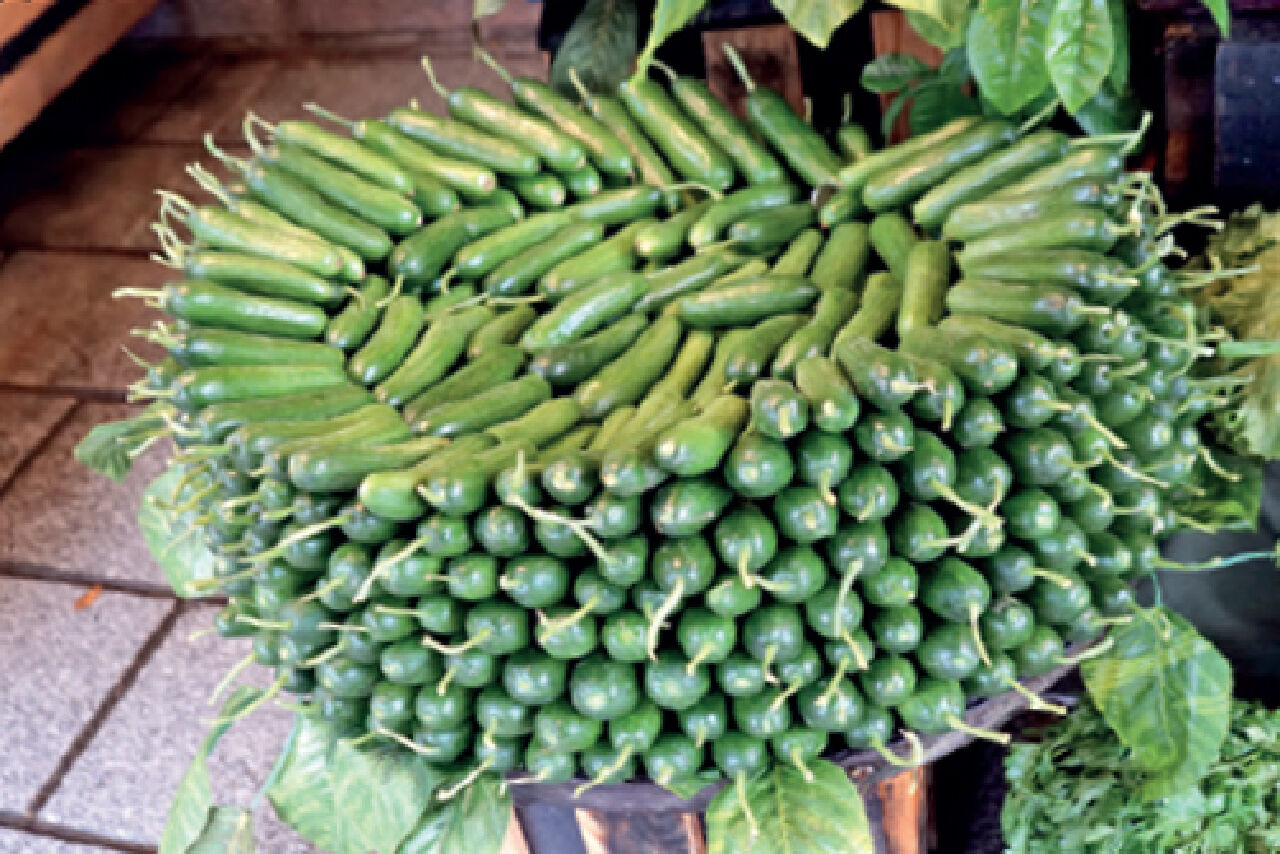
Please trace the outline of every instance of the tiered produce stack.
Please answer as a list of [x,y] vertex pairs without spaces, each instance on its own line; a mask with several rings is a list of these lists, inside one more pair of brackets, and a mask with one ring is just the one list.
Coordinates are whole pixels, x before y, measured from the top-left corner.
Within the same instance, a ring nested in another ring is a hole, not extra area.
[[156,404],[113,442],[160,424],[177,441],[171,489],[152,507],[215,556],[217,575],[196,585],[229,597],[217,630],[253,639],[254,658],[343,734],[402,745],[455,772],[526,771],[543,781],[652,779],[666,785],[749,776],[777,762],[800,767],[842,748],[875,748],[901,763],[899,737],[976,730],[963,721],[966,705],[1071,661],[1066,646],[1091,642],[1131,609],[1130,580],[1159,566],[1158,541],[1194,520],[1182,504],[1227,472],[1196,426],[1229,387],[1195,375],[1212,351],[1207,319],[1182,292],[1195,278],[1169,269],[1171,216],[1145,178],[1122,167],[1132,137],[1073,139],[1055,131],[971,116],[879,152],[850,124],[831,146],[770,90],[750,87],[742,124],[699,81],[672,77],[669,87],[643,77],[576,104],[535,79],[510,80],[514,105],[470,87],[445,93],[449,118],[408,107],[371,120],[245,122],[254,155],[244,162],[209,147],[231,177],[190,169],[221,204],[202,207],[165,193],[159,231],[167,261],[187,278],[142,295],[172,317],[146,334],[171,352],[135,389]]

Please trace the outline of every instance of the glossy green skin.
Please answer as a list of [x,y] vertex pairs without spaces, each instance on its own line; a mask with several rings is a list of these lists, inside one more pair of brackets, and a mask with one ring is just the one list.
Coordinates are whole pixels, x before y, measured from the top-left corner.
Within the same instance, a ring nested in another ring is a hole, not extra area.
[[980,613],[990,602],[991,590],[984,576],[967,563],[954,557],[948,556],[935,563],[924,575],[921,581],[920,599],[922,604],[942,619],[954,622],[966,622],[975,613]]
[[864,705],[862,717],[844,733],[845,740],[848,746],[855,749],[860,749],[886,745],[892,736],[895,724],[892,712],[869,702]]
[[1037,621],[1056,626],[1064,626],[1075,622],[1085,610],[1093,604],[1089,586],[1082,577],[1073,572],[1061,572],[1062,576],[1071,582],[1065,587],[1047,579],[1038,579],[1025,596],[1026,602],[1034,610]]
[[369,706],[369,717],[380,727],[396,729],[412,722],[414,718],[414,704],[415,692],[411,686],[397,684],[390,682],[380,682],[375,687],[370,697]]
[[649,620],[642,614],[635,611],[625,610],[611,614],[605,621],[601,633],[601,640],[610,658],[616,661],[631,662],[642,662],[648,658],[647,639]]
[[725,376],[732,381],[742,383],[753,382],[763,375],[772,359],[784,343],[806,320],[803,314],[779,314],[760,321],[752,327],[749,335],[745,336],[733,346],[729,352],[725,368]]
[[1031,542],[1050,535],[1057,529],[1062,516],[1060,507],[1046,491],[1038,489],[1025,489],[1012,494],[1003,502],[1002,509],[1010,534],[1017,538]]
[[767,766],[768,757],[767,746],[763,740],[740,732],[724,732],[712,742],[713,760],[717,768],[732,780],[743,776],[749,777],[764,770]]
[[[598,641],[597,621],[592,615],[586,615],[570,624],[551,628],[544,624],[539,626],[535,632],[535,641],[548,655],[561,660],[575,660],[583,657],[596,648]],[[563,606],[547,608],[546,615],[549,620],[561,621],[574,614],[574,610]]]
[[858,578],[859,587],[864,598],[868,604],[878,607],[891,607],[909,604],[914,601],[919,592],[919,579],[915,566],[903,558],[895,556],[889,558],[885,564],[877,569],[863,571]]
[[808,545],[795,544],[782,547],[760,574],[767,580],[771,596],[779,601],[795,604],[803,603],[824,587],[828,577],[827,565],[819,553]]
[[853,434],[858,448],[874,462],[885,463],[901,459],[909,453],[914,445],[914,428],[910,418],[898,410],[870,413],[863,416],[854,428]]
[[717,570],[715,555],[706,539],[697,535],[692,535],[664,540],[654,552],[651,564],[651,575],[663,591],[671,591],[679,581],[683,595],[688,596],[706,590],[714,578]]
[[748,588],[739,577],[731,577],[723,579],[712,586],[706,593],[705,600],[707,607],[715,613],[727,616],[740,616],[754,610],[761,603],[763,596],[762,589],[758,584]]
[[1000,650],[1009,650],[1022,645],[1029,640],[1035,625],[1035,616],[1033,611],[1025,604],[1015,599],[1004,599],[996,603],[980,617],[980,627],[983,640],[989,649]]
[[917,672],[909,659],[896,655],[878,656],[870,662],[867,669],[858,675],[858,684],[869,703],[882,707],[891,708],[902,702],[914,693],[917,683]]
[[687,77],[677,77],[671,80],[671,93],[684,111],[696,121],[708,138],[721,147],[747,182],[754,185],[779,183],[786,180],[787,176],[783,168],[764,145],[757,141],[737,118],[712,92],[704,81]]
[[706,668],[695,668],[691,673],[687,666],[689,661],[681,655],[670,650],[659,652],[658,657],[645,665],[644,677],[645,693],[652,701],[663,708],[678,711],[687,709],[699,701],[710,690],[710,677]]
[[594,718],[580,714],[568,703],[561,699],[538,709],[534,716],[533,725],[536,740],[549,750],[560,753],[584,751],[599,739],[603,729],[602,723]]
[[569,683],[571,703],[580,713],[599,720],[608,720],[619,717],[633,710],[639,702],[640,692],[634,668],[629,664],[594,657],[579,661],[573,668]]
[[716,523],[713,539],[721,561],[729,567],[752,572],[762,569],[776,555],[778,546],[777,532],[768,517],[753,505],[742,505],[730,511]]
[[567,665],[562,661],[551,658],[537,651],[526,649],[513,654],[503,665],[503,687],[512,699],[527,706],[542,706],[562,695],[567,681]]
[[754,610],[746,619],[741,634],[743,647],[754,657],[761,661],[782,662],[793,660],[802,653],[804,644],[804,625],[799,610],[790,605],[772,604]]
[[863,613],[863,605],[857,593],[850,591],[841,602],[838,583],[830,583],[804,603],[805,620],[808,626],[820,636],[833,640],[842,639],[845,634],[854,630],[860,625]]
[[1010,651],[1010,655],[1014,660],[1020,677],[1032,677],[1046,673],[1060,665],[1064,649],[1063,639],[1050,627],[1038,624],[1034,627],[1028,640]]
[[647,572],[649,556],[649,542],[647,537],[642,534],[638,534],[610,542],[608,548],[611,559],[598,564],[598,569],[602,576],[612,583],[622,587],[631,587],[641,580]]
[[379,672],[376,667],[360,664],[339,658],[323,662],[316,667],[317,683],[330,695],[338,698],[353,699],[369,696],[378,680]]
[[484,650],[476,648],[457,654],[448,654],[444,656],[446,673],[452,673],[452,681],[461,686],[478,689],[494,683],[498,676],[497,663],[495,658]]
[[842,678],[832,693],[830,685],[824,681],[810,685],[801,690],[797,696],[797,705],[806,726],[812,729],[829,733],[843,731],[854,725],[861,716],[864,703],[863,697],[851,679]]
[[632,117],[650,140],[660,148],[668,161],[684,180],[706,185],[722,192],[733,183],[734,169],[732,161],[687,117],[659,84],[651,80],[633,79],[619,86],[618,95]]
[[813,543],[835,534],[839,519],[839,510],[827,501],[820,490],[814,487],[793,485],[784,489],[773,499],[774,518],[781,534],[800,543]]
[[932,627],[915,651],[916,660],[928,675],[936,679],[961,680],[969,677],[981,663],[980,655],[970,626],[957,623],[948,623]]
[[839,485],[837,493],[841,509],[850,516],[860,521],[874,521],[886,518],[898,504],[900,492],[896,478],[887,468],[870,463],[862,463],[852,468],[848,476]]
[[830,567],[839,574],[873,572],[882,568],[889,558],[889,538],[881,522],[861,522],[845,521],[825,544],[825,553]]
[[923,621],[918,610],[912,604],[879,610],[871,617],[870,627],[877,646],[893,653],[906,654],[916,649],[922,640],[924,633]]
[[693,607],[686,610],[681,614],[677,628],[677,639],[686,657],[691,660],[709,663],[723,662],[733,650],[737,641],[737,625],[733,619],[702,608]]
[[683,733],[700,746],[707,741],[716,741],[722,738],[726,733],[729,718],[725,699],[721,694],[710,693],[697,703],[675,714]]
[[704,759],[704,749],[690,737],[677,733],[663,733],[658,736],[642,756],[642,761],[646,775],[660,785],[665,785],[675,781],[690,778],[702,766]]
[[709,479],[691,478],[674,481],[661,487],[655,495],[651,508],[651,519],[657,532],[663,536],[680,537],[698,533],[717,519],[731,500],[732,492]]
[[716,675],[717,685],[724,694],[732,697],[749,695],[759,693],[765,687],[765,677],[763,664],[740,651],[732,651],[725,659],[716,666]]
[[1088,543],[1086,535],[1072,519],[1064,517],[1052,534],[1039,538],[1032,543],[1032,550],[1039,565],[1051,570],[1062,572],[1073,570],[1079,566],[1087,554]]
[[794,476],[795,464],[787,447],[779,440],[767,437],[759,433],[749,431],[743,433],[728,454],[722,467],[726,481],[737,493],[749,498],[762,498],[775,495],[787,486]]
[[627,537],[635,532],[643,520],[641,502],[638,496],[622,496],[602,490],[585,509],[585,518],[592,529],[597,535],[610,540]]
[[859,400],[838,365],[832,360],[822,356],[809,356],[796,362],[794,380],[798,389],[809,402],[813,425],[818,429],[835,434],[845,433],[856,423],[861,411]]
[[739,731],[755,738],[766,739],[782,734],[791,727],[791,714],[789,705],[785,702],[775,706],[774,702],[780,693],[778,689],[771,688],[757,694],[735,697],[731,704],[734,722]]
[[524,755],[523,769],[538,781],[551,784],[569,782],[577,772],[577,757],[571,753],[551,751],[534,740],[530,740]]
[[992,662],[990,666],[982,662],[962,683],[966,696],[985,698],[993,697],[1007,692],[1011,681],[1015,679],[1017,674],[1017,666],[1011,657],[1003,653],[997,652],[990,655]]
[[798,115],[781,95],[769,88],[751,85],[743,103],[747,122],[787,163],[811,187],[837,184],[842,163],[823,138]]
[[423,645],[415,638],[406,638],[389,645],[380,652],[379,665],[384,676],[389,682],[406,685],[424,685],[439,679],[442,672],[439,654]]
[[417,621],[413,616],[387,610],[392,606],[376,602],[365,607],[360,615],[359,623],[377,643],[391,643],[407,637],[414,633],[418,627]]
[[913,502],[900,511],[893,526],[891,539],[894,552],[916,564],[926,563],[936,559],[944,553],[947,547],[946,541],[950,534],[945,521],[930,505]]
[[950,435],[962,448],[989,447],[1006,429],[1004,420],[994,403],[988,399],[979,397],[970,397],[958,413]]
[[525,608],[543,608],[559,602],[567,593],[569,581],[569,572],[564,562],[554,556],[530,554],[512,558],[506,564],[498,584],[505,594]]
[[574,580],[573,595],[576,602],[583,607],[590,607],[593,614],[608,614],[619,610],[626,604],[627,596],[626,590],[610,583],[599,573],[591,571],[579,574]]
[[457,760],[472,746],[473,728],[468,722],[456,728],[440,730],[421,728],[414,729],[413,739],[420,749],[416,752],[428,761],[443,765]]
[[958,682],[928,678],[920,681],[916,693],[897,707],[898,714],[909,728],[925,734],[941,734],[953,729],[949,719],[962,717],[964,713],[964,693]]

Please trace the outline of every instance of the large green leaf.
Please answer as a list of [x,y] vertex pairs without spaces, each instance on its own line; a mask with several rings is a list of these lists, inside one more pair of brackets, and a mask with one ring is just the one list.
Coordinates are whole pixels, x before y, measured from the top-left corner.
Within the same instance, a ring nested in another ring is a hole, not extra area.
[[864,0],[773,0],[774,6],[779,10],[794,29],[820,48],[826,48],[834,31],[863,7]]
[[1256,530],[1261,500],[1263,471],[1261,461],[1234,455],[1220,448],[1212,448],[1211,453],[1218,471],[1212,470],[1202,459],[1197,464],[1190,484],[1197,490],[1173,501],[1173,507],[1180,515],[1192,520],[1198,525],[1213,530]]
[[448,801],[434,803],[422,819],[414,833],[402,845],[399,854],[450,854],[464,851],[468,854],[498,854],[502,847],[511,813],[511,800],[509,794],[503,791],[501,777],[496,774],[482,774]]
[[637,62],[636,75],[645,74],[658,48],[675,32],[687,25],[697,13],[706,6],[708,0],[657,0],[654,10],[650,32],[644,48]]
[[1129,31],[1125,4],[1126,0],[1108,0],[1107,6],[1111,21],[1113,40],[1115,48],[1111,66],[1108,75],[1108,79],[1118,93],[1124,91],[1128,85],[1130,74]]
[[917,57],[907,54],[883,54],[865,65],[861,73],[860,83],[868,91],[879,94],[885,94],[902,90],[918,78],[931,74],[933,70]]
[[127,475],[135,459],[155,438],[156,432],[166,427],[163,418],[156,413],[163,404],[157,402],[140,415],[130,419],[102,423],[93,427],[76,446],[73,453],[76,460],[119,483]]
[[914,91],[908,117],[912,135],[919,135],[938,128],[958,117],[980,113],[980,105],[975,99],[965,93],[959,84],[946,80],[938,79],[921,84]]
[[1230,38],[1231,20],[1231,14],[1228,0],[1201,0],[1202,5],[1211,13],[1224,39]]
[[241,686],[224,703],[217,721],[206,736],[185,772],[174,794],[159,845],[160,854],[184,854],[204,833],[214,810],[207,764],[207,758],[238,715],[262,696],[263,690],[250,686]]
[[1046,63],[1049,75],[1068,112],[1075,113],[1100,87],[1110,71],[1115,48],[1110,14],[1107,9],[1107,0],[1058,0],[1048,20],[1046,36]]
[[1109,80],[1078,110],[1073,114],[1073,118],[1085,132],[1091,135],[1114,134],[1130,132],[1138,127],[1140,120],[1140,106],[1135,95],[1131,89],[1126,89],[1119,93],[1114,90]]
[[343,843],[341,851],[384,854],[393,854],[418,823],[438,782],[437,776],[420,757],[406,750],[357,746],[348,740],[339,740],[333,749],[332,774],[333,806],[339,814],[339,830]]
[[611,92],[627,77],[635,60],[638,23],[635,0],[589,0],[568,31],[551,65],[550,80],[563,94],[576,99],[577,92],[569,75],[573,70],[585,87],[592,92]]
[[[709,806],[706,815],[708,854],[872,854],[874,848],[861,798],[844,770],[828,762],[819,760],[812,763],[810,781],[796,768],[783,764],[741,786],[729,785],[719,792]],[[742,791],[751,814],[742,808]]]
[[1018,112],[1041,93],[1048,82],[1048,71],[1045,64],[1045,34],[1053,0],[981,0],[968,26],[968,53],[970,67],[984,97],[1006,116]]
[[215,576],[216,557],[205,545],[200,532],[192,528],[195,510],[180,515],[173,511],[171,503],[184,475],[184,468],[177,466],[170,466],[148,486],[143,495],[138,518],[144,541],[176,595],[185,598],[194,598],[212,593],[212,589],[207,585]]
[[1164,608],[1136,609],[1132,621],[1113,630],[1114,647],[1109,653],[1082,663],[1081,672],[1091,699],[1130,752],[1135,763],[1150,774],[1140,793],[1147,798],[1164,797],[1198,778],[1218,756],[1229,725],[1232,684],[1231,667],[1224,657],[1182,617]]
[[332,755],[336,740],[333,732],[328,726],[306,714],[298,714],[292,731],[284,747],[283,766],[267,792],[267,796],[280,818],[307,840],[328,851],[341,852],[340,819],[334,807]]
[[255,847],[251,815],[243,808],[236,807],[217,806],[211,810],[207,824],[196,840],[186,850],[186,854],[254,854]]

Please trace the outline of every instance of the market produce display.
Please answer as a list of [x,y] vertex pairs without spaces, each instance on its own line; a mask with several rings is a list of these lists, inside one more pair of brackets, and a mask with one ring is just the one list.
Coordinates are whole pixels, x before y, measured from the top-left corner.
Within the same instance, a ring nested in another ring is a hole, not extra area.
[[968,702],[1026,688],[1018,681],[1108,650],[1108,641],[1069,655],[1132,616],[1131,580],[1160,566],[1159,541],[1207,512],[1205,499],[1241,479],[1234,458],[1213,449],[1200,424],[1236,380],[1201,374],[1224,334],[1184,291],[1212,274],[1171,270],[1172,228],[1205,216],[1169,214],[1147,176],[1123,170],[1136,135],[1073,139],[1052,129],[968,116],[883,151],[831,147],[771,90],[748,83],[745,124],[716,102],[702,82],[670,75],[571,100],[535,79],[509,79],[512,101],[435,80],[448,116],[406,106],[378,119],[247,120],[248,160],[208,147],[217,165],[189,167],[214,204],[162,192],[159,257],[182,277],[156,291],[126,290],[169,315],[144,335],[170,352],[132,390],[153,404],[140,419],[99,429],[80,451],[97,468],[118,473],[149,439],[171,435],[177,446],[169,472],[149,490],[143,520],[183,595],[226,594],[216,630],[253,641],[253,658],[340,735],[409,749],[464,788],[488,771],[589,785],[643,778],[686,791],[727,777],[740,792],[769,767],[794,768],[807,781],[818,758],[846,748],[874,749],[896,764],[918,761],[919,737],[957,731],[1004,740],[963,720]]

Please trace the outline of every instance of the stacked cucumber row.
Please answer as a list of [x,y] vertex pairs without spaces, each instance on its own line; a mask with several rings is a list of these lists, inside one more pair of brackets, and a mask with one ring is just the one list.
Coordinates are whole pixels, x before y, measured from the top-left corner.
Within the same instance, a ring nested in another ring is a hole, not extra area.
[[1205,355],[1203,321],[1166,264],[1172,220],[1146,182],[1123,171],[1124,139],[1081,140],[971,116],[878,152],[852,124],[829,146],[772,91],[751,87],[742,124],[697,81],[672,77],[669,88],[645,78],[575,104],[534,79],[510,80],[514,104],[470,88],[446,93],[448,118],[408,107],[334,131],[313,122],[248,120],[249,160],[211,149],[231,176],[190,169],[221,204],[201,207],[166,193],[158,228],[167,261],[187,277],[144,296],[173,317],[147,334],[171,352],[135,388],[171,426],[183,475],[169,511],[190,520],[219,561],[220,633],[253,638],[253,657],[341,732],[402,745],[444,768],[528,772],[541,781],[730,778],[848,748],[875,748],[896,763],[895,740],[965,729],[965,705],[1072,661],[1066,646],[1093,641],[1131,608],[1130,580],[1158,565],[1157,542],[1183,524],[1176,509],[1193,479],[1220,473],[1197,428],[1216,391],[1189,373]]

